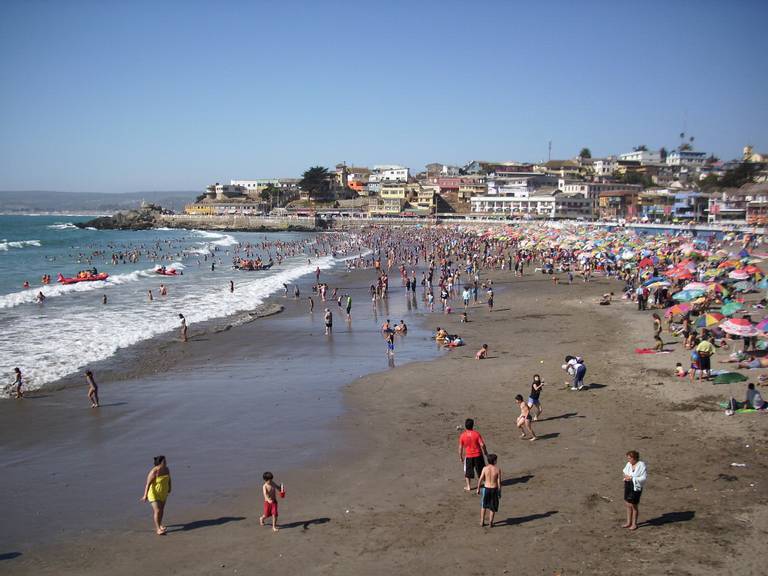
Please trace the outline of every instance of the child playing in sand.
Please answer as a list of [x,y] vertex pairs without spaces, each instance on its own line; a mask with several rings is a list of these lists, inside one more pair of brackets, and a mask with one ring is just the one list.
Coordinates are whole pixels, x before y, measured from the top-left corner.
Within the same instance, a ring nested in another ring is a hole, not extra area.
[[480,360],[487,359],[488,350],[488,346],[487,344],[483,344],[481,348],[476,354],[475,359]]
[[526,433],[530,434],[530,441],[535,441],[537,438],[533,430],[532,422],[532,418],[528,404],[524,401],[522,395],[519,394],[514,398],[520,409],[521,413],[516,422],[517,427],[521,430],[521,439],[526,439],[527,437]]
[[678,362],[679,363],[676,363],[675,371],[675,375],[678,377],[683,378],[687,375],[687,371],[683,368],[682,364]]
[[[273,474],[268,471],[263,474],[264,483],[262,489],[264,500],[264,512],[259,521],[261,527],[265,525],[264,521],[271,516],[272,519],[272,528],[276,533],[279,529],[277,525],[278,513],[278,505],[277,500],[278,486],[273,480]],[[284,497],[285,491],[283,485],[279,485],[279,490],[280,496]]]
[[465,323],[469,322],[468,316],[466,312],[463,312],[461,316],[461,323]]

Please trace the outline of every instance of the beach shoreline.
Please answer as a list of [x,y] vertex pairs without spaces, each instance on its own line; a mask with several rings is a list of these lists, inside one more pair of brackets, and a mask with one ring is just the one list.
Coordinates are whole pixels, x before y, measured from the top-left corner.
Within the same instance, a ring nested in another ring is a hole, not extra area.
[[[118,530],[94,534],[40,549],[0,565],[17,573],[98,574],[109,557],[110,570],[118,575],[171,567],[193,575],[222,570],[244,572],[255,563],[264,569],[316,574],[375,574],[512,570],[522,554],[529,570],[569,574],[620,574],[621,567],[640,557],[645,573],[715,574],[723,571],[728,558],[740,558],[738,574],[759,574],[759,559],[746,554],[765,532],[765,486],[759,481],[767,470],[760,457],[765,431],[753,428],[752,450],[744,449],[740,439],[755,423],[665,406],[665,389],[675,393],[676,379],[666,375],[670,357],[633,357],[629,351],[645,339],[632,305],[621,301],[599,308],[595,300],[616,281],[601,279],[585,284],[554,286],[548,277],[536,274],[514,281],[509,272],[493,272],[499,290],[495,310],[490,314],[482,303],[470,309],[470,324],[460,324],[458,314],[428,316],[425,321],[462,334],[469,344],[435,359],[360,378],[345,388],[344,400],[349,409],[330,426],[337,450],[321,461],[276,477],[288,485],[288,497],[281,504],[286,529],[277,535],[258,529],[259,481],[225,498],[214,497],[204,506],[169,511],[175,531],[165,539],[152,535],[148,519]],[[508,477],[498,527],[490,531],[477,527],[477,499],[461,491],[461,472],[455,456],[456,426],[473,416]],[[654,475],[641,509],[641,522],[653,520],[634,535],[621,530],[620,472],[627,449],[638,449]],[[539,442],[520,442],[514,429],[513,393],[525,394],[532,372],[539,371],[545,380],[543,421],[536,424]],[[587,392],[567,391],[560,365],[565,353],[582,353],[589,367]],[[490,344],[490,360],[476,362],[473,351],[482,343]],[[655,376],[663,384],[636,385],[639,374]],[[712,445],[706,454],[694,453],[702,438]],[[729,462],[742,459],[749,465],[735,473]]]

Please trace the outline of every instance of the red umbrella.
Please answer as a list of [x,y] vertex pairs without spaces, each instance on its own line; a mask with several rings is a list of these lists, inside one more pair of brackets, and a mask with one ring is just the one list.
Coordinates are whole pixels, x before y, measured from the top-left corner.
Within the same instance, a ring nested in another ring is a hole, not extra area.
[[640,268],[653,267],[654,265],[653,261],[649,258],[646,257],[641,260],[640,261],[638,265]]

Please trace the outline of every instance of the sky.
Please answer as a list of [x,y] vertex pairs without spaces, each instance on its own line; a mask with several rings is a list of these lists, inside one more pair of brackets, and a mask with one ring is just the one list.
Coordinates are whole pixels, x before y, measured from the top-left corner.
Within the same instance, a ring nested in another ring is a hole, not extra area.
[[298,176],[310,166],[401,164],[418,171],[429,161],[462,165],[474,159],[493,161],[546,161],[551,140],[552,158],[570,158],[587,146],[594,156],[623,153],[642,143],[653,149],[678,146],[680,131],[695,137],[694,147],[724,159],[738,158],[745,144],[768,153],[768,47],[765,30],[768,2],[691,0],[630,2],[394,0],[390,1],[156,1],[2,0],[0,7],[0,190],[52,190],[108,192],[167,190],[200,190],[214,181]]

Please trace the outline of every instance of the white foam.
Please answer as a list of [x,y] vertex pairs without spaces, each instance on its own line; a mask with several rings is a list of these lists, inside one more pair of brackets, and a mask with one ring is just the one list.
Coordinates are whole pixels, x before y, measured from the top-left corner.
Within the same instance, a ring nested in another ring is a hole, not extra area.
[[71,293],[92,291],[115,285],[119,285],[137,281],[143,277],[152,277],[151,270],[140,270],[124,274],[111,276],[103,281],[82,282],[74,284],[58,284],[46,285],[0,296],[0,308],[11,308],[21,305],[35,302],[38,292],[42,292],[46,298],[56,297]]
[[[309,264],[302,258],[273,268],[268,272],[250,272],[239,276],[234,294],[223,288],[220,281],[208,284],[190,280],[178,285],[176,298],[157,298],[151,303],[146,302],[144,291],[121,292],[122,302],[103,307],[99,304],[91,303],[70,307],[64,315],[47,314],[31,317],[11,319],[0,334],[0,366],[20,366],[25,376],[27,388],[33,390],[71,374],[90,363],[107,359],[118,350],[179,328],[178,312],[184,313],[190,326],[190,330],[194,335],[196,323],[252,310],[272,294],[283,289],[283,283],[292,283],[302,276],[313,273],[316,267],[329,270],[334,264],[333,257],[322,257]],[[121,276],[124,281],[141,274],[156,276],[152,271],[139,271]],[[76,288],[83,284],[77,284],[70,287],[56,286],[50,289]],[[99,283],[102,287],[110,282]]]
[[8,241],[4,239],[5,240],[0,241],[0,251],[7,251],[11,248],[23,248],[29,246],[41,247],[41,240]]
[[234,237],[228,234],[199,230],[193,230],[193,232],[201,236],[210,240],[209,244],[223,247],[235,245],[239,243]]
[[62,230],[71,229],[77,229],[77,226],[70,222],[66,222],[68,223],[55,223],[51,225],[48,225],[47,228],[52,229]]

